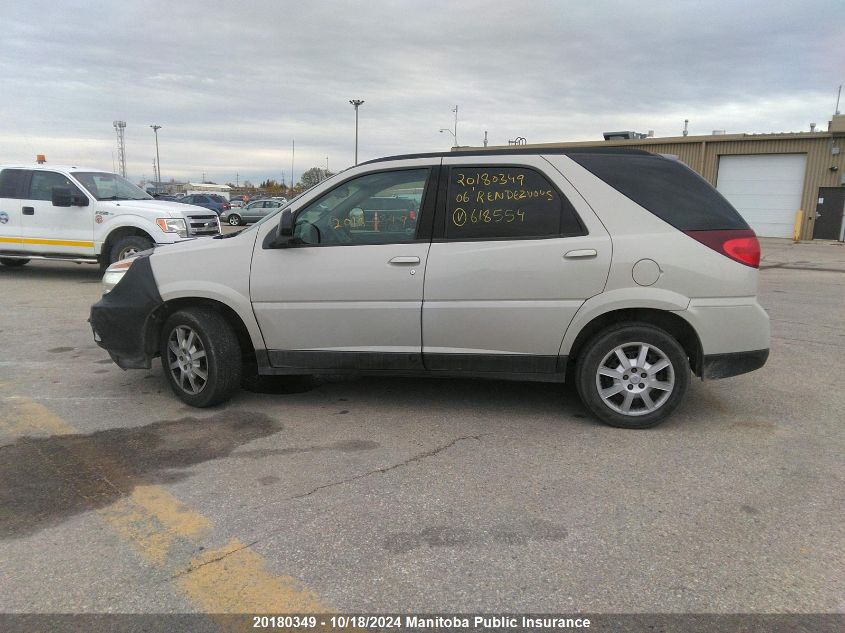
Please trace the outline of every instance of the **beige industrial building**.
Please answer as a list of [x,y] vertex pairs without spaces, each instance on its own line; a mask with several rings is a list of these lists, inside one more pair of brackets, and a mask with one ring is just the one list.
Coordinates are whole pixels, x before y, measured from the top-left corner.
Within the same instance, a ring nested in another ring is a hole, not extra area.
[[[796,213],[800,213],[800,239],[818,239],[843,240],[845,193],[845,115],[834,115],[826,131],[758,134],[726,134],[717,130],[712,135],[656,138],[632,132],[605,133],[606,140],[598,141],[526,144],[520,147],[627,147],[676,156],[712,184],[733,204],[759,236],[792,238],[796,220]],[[489,146],[490,150],[507,148]]]

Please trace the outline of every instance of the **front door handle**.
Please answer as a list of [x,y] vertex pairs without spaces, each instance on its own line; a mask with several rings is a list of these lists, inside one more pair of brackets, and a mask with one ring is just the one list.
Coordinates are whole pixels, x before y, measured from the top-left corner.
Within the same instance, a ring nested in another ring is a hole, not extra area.
[[594,249],[582,249],[580,250],[574,250],[567,252],[564,256],[564,258],[568,259],[589,258],[596,257],[598,252]]
[[33,207],[28,206],[24,206],[23,208],[22,206],[22,214],[25,215],[34,215],[35,211]]
[[415,265],[420,263],[420,258],[413,256],[397,256],[390,259],[388,263],[396,265]]

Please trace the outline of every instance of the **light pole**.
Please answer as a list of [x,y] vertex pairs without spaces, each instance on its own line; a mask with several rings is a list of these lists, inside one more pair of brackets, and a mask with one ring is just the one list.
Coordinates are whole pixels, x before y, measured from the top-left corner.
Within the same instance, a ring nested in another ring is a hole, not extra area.
[[157,134],[158,131],[162,126],[154,124],[149,126],[153,129],[155,135],[156,151],[156,161],[158,173],[157,183],[155,189],[157,194],[159,191],[159,186],[161,183],[161,174],[160,165],[159,148]]
[[452,111],[455,113],[454,130],[454,140],[456,148],[458,146],[457,135],[458,112],[458,105],[456,105]]
[[451,129],[447,128],[442,128],[438,131],[440,131],[440,133],[447,132],[454,137],[453,138],[454,145],[456,148],[457,144],[456,136],[455,134]]
[[350,104],[354,106],[355,110],[355,165],[359,164],[358,163],[358,110],[359,106],[363,104],[365,100],[354,99],[349,101]]

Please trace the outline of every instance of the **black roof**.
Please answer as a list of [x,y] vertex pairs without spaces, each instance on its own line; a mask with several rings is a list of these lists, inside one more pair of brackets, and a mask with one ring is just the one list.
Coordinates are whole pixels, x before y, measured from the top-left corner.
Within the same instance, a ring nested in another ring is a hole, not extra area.
[[487,150],[483,149],[397,155],[374,159],[360,163],[362,165],[388,161],[424,158],[440,158],[460,156],[517,155],[531,154],[535,155],[548,154],[602,154],[625,155],[655,155],[644,150],[613,146],[614,147],[549,147],[545,148],[539,147],[518,147]]

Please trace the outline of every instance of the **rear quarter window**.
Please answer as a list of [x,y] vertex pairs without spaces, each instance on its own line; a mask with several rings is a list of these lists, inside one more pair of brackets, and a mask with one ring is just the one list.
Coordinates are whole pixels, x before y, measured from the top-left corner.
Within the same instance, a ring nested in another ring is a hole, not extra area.
[[747,223],[728,201],[703,178],[679,161],[652,155],[570,154],[570,158],[618,191],[672,226],[682,231],[705,230],[749,229]]
[[5,169],[0,172],[0,198],[23,198],[23,185],[26,174],[26,171],[21,169]]

